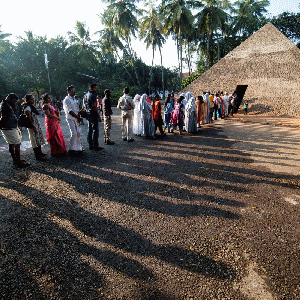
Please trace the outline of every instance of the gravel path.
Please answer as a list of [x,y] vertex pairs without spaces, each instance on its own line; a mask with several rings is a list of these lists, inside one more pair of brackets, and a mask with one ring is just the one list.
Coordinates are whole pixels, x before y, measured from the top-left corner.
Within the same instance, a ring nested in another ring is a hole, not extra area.
[[[203,127],[197,135],[168,135],[162,139],[150,140],[138,138],[133,143],[121,142],[119,114],[115,111],[112,132],[116,145],[107,147],[101,152],[85,151],[81,157],[49,158],[43,162],[34,162],[31,148],[22,152],[23,157],[31,161],[32,165],[28,169],[18,170],[11,166],[11,160],[7,151],[0,152],[0,299],[7,299],[299,299],[300,291],[300,220],[299,216],[300,206],[299,176],[300,158],[299,129],[224,120]],[[63,121],[62,126],[67,139],[67,127]],[[0,149],[4,144],[0,137]],[[49,153],[47,144],[43,149]]]

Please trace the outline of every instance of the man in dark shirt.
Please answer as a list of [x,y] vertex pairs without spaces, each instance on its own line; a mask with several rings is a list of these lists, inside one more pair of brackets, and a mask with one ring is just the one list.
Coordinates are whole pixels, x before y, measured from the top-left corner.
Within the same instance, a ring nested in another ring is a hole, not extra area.
[[111,116],[113,113],[111,107],[111,98],[110,100],[111,95],[111,91],[108,89],[107,88],[104,92],[105,96],[102,101],[103,110],[104,118],[104,141],[107,145],[111,145],[116,144],[110,139],[111,121]]
[[1,109],[1,120],[0,125],[3,136],[5,140],[9,146],[9,151],[12,157],[14,165],[15,165],[19,168],[27,167],[29,163],[25,161],[20,159],[20,151],[21,137],[22,139],[21,133],[18,127],[18,120],[14,110],[17,100],[18,102],[18,97],[14,94],[9,94],[6,98],[1,104],[0,111]]
[[97,107],[97,84],[92,84],[90,85],[90,89],[88,92],[84,97],[84,102],[87,114],[88,128],[87,140],[89,145],[89,149],[91,150],[95,150],[96,151],[104,149],[103,147],[99,147],[98,142],[99,132],[99,128],[98,123],[99,125],[100,118]]

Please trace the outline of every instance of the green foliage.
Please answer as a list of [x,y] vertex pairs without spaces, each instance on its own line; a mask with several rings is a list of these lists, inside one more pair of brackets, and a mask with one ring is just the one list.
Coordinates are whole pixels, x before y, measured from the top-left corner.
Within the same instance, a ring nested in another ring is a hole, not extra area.
[[300,39],[300,13],[295,14],[293,13],[284,12],[284,13],[272,18],[271,21],[273,25],[290,39],[295,42],[299,43]]
[[187,78],[183,79],[181,86],[181,89],[183,89],[190,84],[196,79],[200,76],[205,72],[205,69],[200,71],[198,69],[197,71],[193,73],[189,76]]
[[[125,86],[130,87],[131,93],[157,92],[166,90],[175,92],[189,84],[220,59],[236,47],[253,33],[269,21],[265,16],[269,0],[240,0],[232,4],[227,0],[205,0],[201,1],[179,0],[163,0],[159,2],[151,2],[149,9],[141,10],[136,6],[136,0],[106,0],[107,8],[100,17],[105,28],[98,32],[100,38],[96,41],[91,39],[90,33],[85,23],[77,21],[73,32],[68,32],[68,40],[60,36],[49,40],[44,36],[35,36],[30,30],[14,44],[7,40],[9,33],[2,33],[0,24],[0,97],[4,98],[10,91],[22,95],[29,93],[35,93],[39,98],[43,92],[49,92],[48,72],[45,66],[44,57],[46,51],[49,62],[49,73],[53,98],[62,99],[66,94],[66,87],[72,83],[76,88],[78,96],[82,97],[86,92],[90,83],[97,82],[100,95],[107,88],[111,89],[115,103],[122,94]],[[132,44],[132,38],[138,36],[145,42],[145,48],[159,49],[161,55],[162,46],[169,33],[177,43],[178,56],[180,61],[177,71],[163,68],[163,58],[161,57],[161,66],[148,66],[139,59]],[[300,14],[284,13],[271,19],[272,23],[283,33],[300,47]],[[198,57],[196,64],[196,72],[186,79],[180,85],[183,64],[186,64],[191,72],[195,57]]]
[[260,28],[265,25],[266,21],[264,15],[267,11],[266,7],[270,5],[269,0],[239,0],[234,3],[234,7],[232,9],[232,13],[234,17],[232,19],[232,27],[235,32],[240,34],[246,38],[251,35]]
[[[75,34],[72,33],[72,41],[68,41],[63,37],[59,36],[49,40],[45,37],[35,36],[32,32],[28,32],[14,44],[0,38],[0,95],[2,99],[11,91],[22,96],[27,93],[33,93],[38,97],[49,90],[48,76],[44,58],[45,50],[47,53],[49,62],[48,66],[52,89],[52,95],[54,99],[63,99],[66,94],[66,88],[71,84],[75,86],[77,95],[81,98],[87,91],[90,83],[94,82],[98,84],[98,93],[103,96],[104,90],[108,88],[112,91],[113,101],[117,101],[122,94],[125,86],[129,86],[132,93],[143,93],[148,91],[148,86],[150,75],[150,67],[134,56],[135,62],[134,67],[131,58],[126,48],[124,48],[124,55],[118,62],[110,55],[103,55],[100,51],[102,44],[97,44],[92,41],[81,43],[82,39],[86,39],[86,32],[76,31],[77,43],[75,39]],[[160,67],[154,67],[155,73],[155,87],[162,91],[162,83],[161,72],[157,72]],[[170,81],[170,85],[165,85],[168,89],[173,87],[174,78],[177,78],[177,73],[164,68],[164,72],[167,73],[167,77]],[[139,86],[134,79],[136,71],[141,81]],[[80,47],[85,43],[86,47]]]

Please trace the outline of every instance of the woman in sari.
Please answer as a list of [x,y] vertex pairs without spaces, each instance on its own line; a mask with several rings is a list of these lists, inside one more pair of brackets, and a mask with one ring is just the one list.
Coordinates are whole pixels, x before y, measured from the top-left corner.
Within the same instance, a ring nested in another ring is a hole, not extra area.
[[50,94],[46,93],[48,94],[44,94],[42,98],[43,100],[42,104],[43,110],[45,114],[45,124],[47,136],[47,140],[50,146],[52,156],[61,156],[66,154],[66,146],[62,131],[61,129],[60,122],[59,112],[55,111],[54,107],[49,103],[51,103],[51,99]]

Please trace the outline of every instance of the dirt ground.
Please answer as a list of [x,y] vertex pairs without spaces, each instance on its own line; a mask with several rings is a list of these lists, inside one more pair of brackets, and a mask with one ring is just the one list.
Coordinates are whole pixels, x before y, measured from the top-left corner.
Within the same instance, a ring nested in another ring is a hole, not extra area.
[[[164,137],[151,140],[136,137],[133,144],[121,141],[119,112],[114,110],[112,136],[116,144],[98,152],[86,150],[81,157],[49,158],[42,162],[35,162],[31,149],[24,142],[22,156],[33,163],[27,169],[19,170],[13,167],[3,140],[0,136],[0,299],[271,299],[300,299],[300,188],[299,177],[300,163],[299,120],[258,116],[240,115],[208,125],[202,126],[197,134],[168,134]],[[86,125],[83,125],[82,140],[86,148]],[[67,141],[69,136],[65,120],[62,127]],[[49,145],[42,149],[49,154]],[[29,139],[24,130],[24,141]]]

